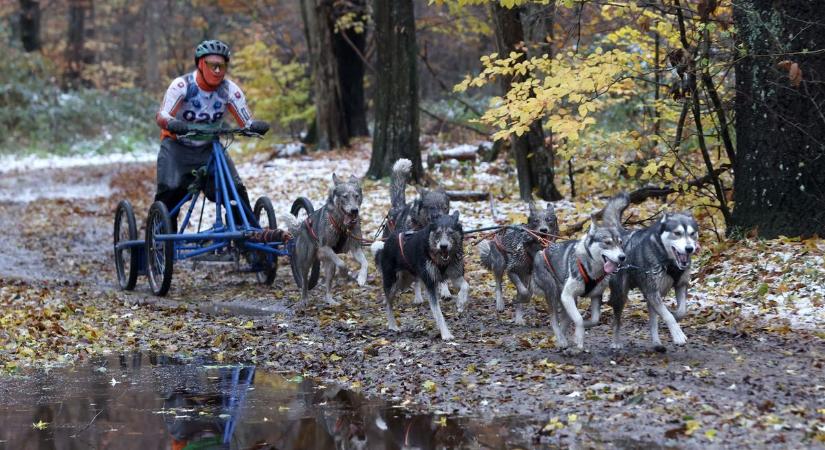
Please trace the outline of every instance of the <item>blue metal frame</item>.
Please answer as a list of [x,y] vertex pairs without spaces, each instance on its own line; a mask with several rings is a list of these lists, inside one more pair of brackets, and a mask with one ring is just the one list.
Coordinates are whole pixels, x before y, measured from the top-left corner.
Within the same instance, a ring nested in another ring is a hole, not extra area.
[[[240,200],[225,153],[225,148],[218,139],[214,139],[212,153],[207,166],[207,174],[212,175],[215,181],[215,203],[216,207],[215,222],[211,228],[193,233],[184,233],[189,224],[194,207],[202,192],[189,193],[170,212],[170,216],[181,211],[186,202],[190,202],[183,221],[176,234],[159,234],[154,237],[159,241],[171,241],[175,243],[175,260],[183,260],[226,249],[233,241],[238,247],[265,252],[268,259],[280,256],[288,256],[289,252],[283,242],[251,243],[247,241],[251,234],[262,230],[249,206]],[[118,248],[122,248],[144,246],[144,241],[125,241],[118,243]],[[237,224],[231,208],[232,204],[240,206],[239,213],[241,224]],[[202,243],[212,241],[210,245],[186,245],[186,243]],[[227,224],[223,224],[222,211],[226,211]],[[202,227],[199,222],[198,231]]]

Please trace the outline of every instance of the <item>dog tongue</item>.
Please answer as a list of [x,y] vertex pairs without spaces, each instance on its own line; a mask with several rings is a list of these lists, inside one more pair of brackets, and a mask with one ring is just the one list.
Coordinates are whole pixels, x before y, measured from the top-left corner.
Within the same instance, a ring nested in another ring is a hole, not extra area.
[[604,264],[604,271],[609,274],[613,273],[617,270],[617,266],[613,261],[607,260]]

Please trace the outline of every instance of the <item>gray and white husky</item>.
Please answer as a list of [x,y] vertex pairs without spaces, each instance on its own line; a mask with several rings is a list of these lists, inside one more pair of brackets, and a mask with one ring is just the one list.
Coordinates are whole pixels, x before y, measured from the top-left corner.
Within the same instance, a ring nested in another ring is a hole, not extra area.
[[[544,295],[551,313],[551,323],[556,339],[557,346],[565,349],[568,345],[566,331],[571,321],[575,327],[574,342],[578,350],[584,350],[584,328],[598,322],[598,311],[603,293],[608,283],[608,277],[617,272],[620,266],[625,260],[620,229],[613,224],[618,222],[621,212],[627,206],[627,196],[619,196],[610,199],[605,207],[603,224],[598,225],[595,217],[591,217],[591,224],[589,230],[581,239],[566,241],[554,244],[534,256],[533,283]],[[596,312],[589,322],[585,323],[577,307],[577,299],[581,298],[591,298],[591,310]]]
[[[632,231],[623,231],[627,268],[610,279],[610,303],[613,309],[613,339],[611,347],[617,349],[622,348],[621,331],[621,316],[630,289],[639,288],[645,299],[648,307],[650,332],[652,341],[657,350],[663,349],[658,332],[658,318],[662,318],[669,330],[675,345],[682,345],[686,343],[686,337],[677,322],[686,315],[686,301],[690,280],[691,257],[699,248],[697,223],[690,213],[665,213],[658,222],[644,229]],[[675,291],[677,310],[672,315],[662,300],[672,287]]]
[[493,272],[496,283],[496,309],[500,312],[504,310],[504,300],[502,294],[502,284],[505,273],[517,289],[517,294],[513,302],[515,306],[515,315],[514,322],[518,325],[524,325],[523,304],[529,302],[532,292],[532,285],[531,281],[535,254],[544,247],[535,234],[553,240],[559,233],[558,221],[553,205],[548,203],[546,208],[540,208],[530,201],[528,221],[524,226],[503,228],[490,239],[482,241],[478,246],[482,266]]
[[[406,199],[405,188],[409,180],[412,163],[409,159],[401,158],[395,162],[392,169],[390,189],[391,208],[387,217],[387,225],[384,229],[383,238],[387,239],[390,235],[403,232],[420,230],[441,216],[449,214],[449,198],[445,190],[440,188],[434,189],[418,188],[418,198],[408,203]],[[419,304],[424,302],[421,292],[424,283],[420,281],[413,285],[414,289],[414,303]],[[439,296],[447,299],[451,294],[445,282],[439,285]]]
[[[367,277],[368,263],[361,246],[361,230],[359,212],[362,200],[361,180],[353,175],[346,182],[333,174],[333,186],[330,190],[326,203],[319,209],[315,211],[303,222],[299,224],[292,222],[289,227],[292,234],[296,238],[295,248],[291,257],[301,279],[301,298],[299,306],[304,308],[308,303],[308,282],[310,270],[316,260],[320,260],[320,269],[324,276],[325,300],[328,305],[337,305],[331,294],[332,281],[337,270],[349,279],[355,279],[359,286],[365,286]],[[352,276],[345,263],[338,255],[349,252],[360,265],[357,278]]]

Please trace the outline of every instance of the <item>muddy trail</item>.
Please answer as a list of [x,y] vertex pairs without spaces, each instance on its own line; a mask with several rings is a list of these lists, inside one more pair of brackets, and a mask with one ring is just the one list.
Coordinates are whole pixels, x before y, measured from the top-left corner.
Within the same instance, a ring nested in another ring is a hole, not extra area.
[[[527,307],[527,326],[514,326],[510,301],[504,313],[495,312],[492,284],[469,251],[467,271],[472,290],[467,314],[457,318],[454,302],[447,300],[442,307],[455,340],[446,343],[437,338],[428,305],[413,305],[411,292],[402,295],[396,312],[402,332],[388,332],[379,293],[380,280],[372,265],[366,287],[338,281],[335,292],[342,306],[324,307],[317,291],[309,308],[296,311],[298,295],[286,260],[281,261],[273,287],[257,286],[253,275],[233,273],[225,266],[177,264],[169,296],[161,299],[152,296],[144,277],[134,292],[120,292],[116,286],[111,250],[112,217],[118,198],[128,198],[133,202],[139,224],[143,224],[153,191],[153,165],[136,163],[33,171],[7,175],[0,182],[0,272],[5,296],[45,295],[94,308],[106,333],[83,341],[81,359],[96,351],[120,352],[145,349],[184,358],[207,357],[220,361],[253,363],[270,369],[306,375],[403,406],[409,410],[453,417],[503,418],[521,443],[536,447],[631,448],[792,448],[825,446],[825,342],[813,331],[799,330],[775,332],[757,318],[740,316],[735,309],[692,307],[682,325],[689,341],[685,347],[673,347],[666,329],[661,330],[667,351],[656,352],[649,343],[646,307],[634,296],[625,313],[626,345],[620,352],[610,351],[609,306],[601,324],[586,333],[587,353],[570,356],[555,350],[544,304],[536,299]],[[508,448],[516,444],[502,440],[495,447]]]

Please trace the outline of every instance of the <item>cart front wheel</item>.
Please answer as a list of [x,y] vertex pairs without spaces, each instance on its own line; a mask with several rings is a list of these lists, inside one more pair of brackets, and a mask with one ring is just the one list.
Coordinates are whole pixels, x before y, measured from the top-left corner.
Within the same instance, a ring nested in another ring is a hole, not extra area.
[[158,296],[165,296],[170,287],[173,271],[175,241],[158,241],[155,236],[166,234],[173,234],[168,211],[164,203],[157,201],[150,208],[146,225],[146,237],[145,241],[148,263],[147,272],[152,292]]
[[[293,203],[290,211],[292,215],[298,219],[299,223],[302,222],[314,212],[314,208],[310,200],[305,197],[298,197]],[[319,278],[320,268],[319,260],[318,262],[317,258],[310,271],[307,289],[310,290],[316,286]],[[302,282],[300,272],[293,262],[293,258],[290,258],[292,273],[293,271],[293,278],[300,289]]]
[[[277,255],[261,251],[255,251],[253,254],[261,268],[256,274],[257,281],[261,284],[270,285],[274,282],[277,270]],[[276,229],[277,225],[276,217],[271,200],[267,196],[262,196],[256,202],[254,208],[254,215],[259,225],[263,229],[269,228]]]
[[137,229],[136,222],[132,206],[127,200],[122,200],[118,205],[116,210],[114,222],[114,250],[115,266],[119,285],[122,290],[133,290],[136,284],[138,273],[138,249],[133,246],[119,248],[118,245],[124,242],[137,240]]

